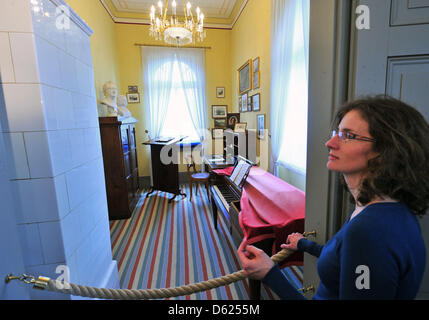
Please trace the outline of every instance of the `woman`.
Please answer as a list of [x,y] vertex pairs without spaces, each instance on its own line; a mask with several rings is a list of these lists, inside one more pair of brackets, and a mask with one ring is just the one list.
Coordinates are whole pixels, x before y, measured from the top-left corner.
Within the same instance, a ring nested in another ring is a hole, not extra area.
[[[392,98],[378,96],[352,102],[342,107],[335,117],[330,140],[325,143],[329,153],[327,166],[329,170],[340,172],[355,204],[355,209],[339,232],[323,246],[308,240],[298,233],[290,234],[282,248],[307,252],[319,258],[317,268],[321,283],[313,299],[414,299],[419,289],[425,268],[426,251],[417,217],[425,214],[429,203],[429,125],[418,111],[402,102]],[[246,274],[253,279],[260,279],[283,299],[305,299],[288,282],[279,269],[264,252],[243,241],[238,250],[238,254]]]

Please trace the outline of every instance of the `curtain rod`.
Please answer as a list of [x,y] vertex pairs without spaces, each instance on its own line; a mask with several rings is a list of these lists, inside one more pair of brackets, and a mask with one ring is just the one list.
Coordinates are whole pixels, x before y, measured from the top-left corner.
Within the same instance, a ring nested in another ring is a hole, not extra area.
[[191,47],[187,46],[179,47],[172,45],[163,45],[147,44],[143,44],[135,43],[135,46],[142,46],[159,47],[163,47],[180,48],[198,49],[211,49],[211,47],[200,46],[194,47],[195,46]]

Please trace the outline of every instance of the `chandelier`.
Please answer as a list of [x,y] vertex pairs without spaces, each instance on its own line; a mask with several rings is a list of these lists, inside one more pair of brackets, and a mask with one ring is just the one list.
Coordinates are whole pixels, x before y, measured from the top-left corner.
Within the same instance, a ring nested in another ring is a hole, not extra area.
[[172,14],[167,18],[168,4],[168,0],[165,0],[163,4],[162,0],[158,2],[158,8],[156,9],[154,5],[152,5],[150,14],[151,26],[150,24],[149,34],[157,40],[163,40],[170,44],[179,46],[203,41],[206,36],[205,32],[203,28],[204,22],[204,15],[198,6],[196,9],[196,17],[192,14],[191,7],[192,7],[190,1],[185,5],[184,0],[183,1],[184,16],[181,22],[176,13],[177,4],[175,0],[173,0],[171,4]]

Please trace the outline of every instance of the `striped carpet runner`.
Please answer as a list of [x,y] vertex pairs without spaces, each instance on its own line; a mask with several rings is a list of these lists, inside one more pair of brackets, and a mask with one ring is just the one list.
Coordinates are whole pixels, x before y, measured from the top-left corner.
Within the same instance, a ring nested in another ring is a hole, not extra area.
[[[205,189],[197,186],[197,195],[193,195],[192,203],[189,199],[189,188],[182,185],[182,189],[188,196],[182,199],[178,197],[169,204],[168,199],[173,195],[162,192],[156,192],[146,198],[144,192],[131,218],[126,220],[111,221],[110,226],[113,257],[118,263],[120,282],[121,288],[128,289],[163,288],[181,286],[187,284],[199,282],[229,274],[242,269],[236,253],[236,247],[221,217],[218,223],[218,230],[214,230],[210,203]],[[230,285],[175,299],[200,300],[249,300],[249,289],[247,281],[241,281]],[[293,285],[298,288],[302,287],[302,267],[291,267],[283,269],[285,275]],[[277,299],[276,295],[271,291],[263,286],[261,291],[263,299]]]

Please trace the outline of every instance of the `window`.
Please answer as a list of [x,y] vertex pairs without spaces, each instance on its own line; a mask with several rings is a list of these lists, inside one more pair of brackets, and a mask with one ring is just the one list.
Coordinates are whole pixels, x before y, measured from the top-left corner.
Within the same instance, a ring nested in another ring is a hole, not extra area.
[[289,81],[287,82],[285,99],[283,107],[284,111],[282,115],[283,119],[282,131],[281,132],[282,137],[279,152],[278,162],[287,167],[304,175],[306,171],[307,141],[307,123],[308,101],[308,45],[306,42],[309,38],[308,33],[309,27],[306,23],[309,13],[304,5],[300,6],[301,1],[299,1],[295,9],[293,28],[293,37],[292,44],[289,49],[290,64],[289,73]]
[[[199,140],[197,132],[192,122],[191,116],[190,116],[185,94],[185,90],[194,90],[196,86],[196,77],[194,72],[193,75],[192,80],[182,83],[182,79],[180,75],[180,70],[184,68],[190,73],[189,67],[182,62],[179,70],[179,63],[176,59],[172,62],[165,62],[168,63],[173,64],[172,77],[172,86],[165,121],[163,126],[161,129],[161,136],[166,137],[188,136],[187,140],[195,141]],[[162,66],[157,73],[156,81],[169,81],[170,79],[163,78],[164,69]]]

